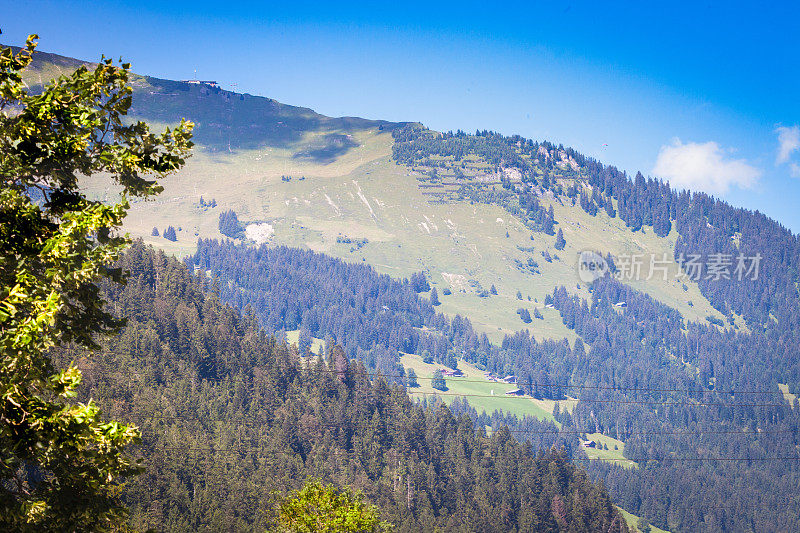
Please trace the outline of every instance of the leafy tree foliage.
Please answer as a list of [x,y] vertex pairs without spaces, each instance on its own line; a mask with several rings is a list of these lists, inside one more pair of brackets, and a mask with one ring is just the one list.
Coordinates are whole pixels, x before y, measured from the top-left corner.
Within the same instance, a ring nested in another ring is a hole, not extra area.
[[[143,122],[123,123],[131,102],[127,63],[117,66],[105,58],[93,69],[82,67],[49,83],[37,94],[28,91],[22,81],[21,72],[31,64],[36,37],[30,36],[25,47],[15,54],[9,47],[0,49],[0,250],[0,490],[0,528],[7,530],[86,530],[111,528],[124,512],[118,498],[118,481],[139,470],[125,454],[126,447],[140,438],[136,426],[104,419],[94,401],[74,402],[83,375],[71,360],[55,365],[49,355],[53,349],[70,344],[91,348],[96,347],[96,335],[114,331],[121,324],[106,312],[95,281],[103,277],[121,281],[121,271],[107,268],[128,241],[116,234],[128,207],[127,197],[153,195],[162,189],[149,175],[160,178],[181,167],[191,145],[190,123],[155,136]],[[122,188],[122,202],[112,206],[84,198],[78,186],[78,176],[107,172]]]
[[306,482],[302,489],[293,492],[279,503],[279,513],[276,530],[288,533],[336,533],[340,532],[365,533],[391,530],[391,525],[381,521],[377,507],[364,504],[361,494],[354,494],[347,490],[341,491],[332,485],[325,485],[318,480]]

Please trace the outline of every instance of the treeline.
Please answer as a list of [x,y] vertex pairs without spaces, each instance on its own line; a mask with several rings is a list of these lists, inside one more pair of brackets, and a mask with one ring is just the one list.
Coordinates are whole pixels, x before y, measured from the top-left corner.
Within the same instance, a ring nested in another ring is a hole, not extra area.
[[253,312],[267,332],[299,329],[312,335],[341,345],[349,356],[363,359],[371,371],[378,370],[387,375],[403,371],[398,365],[399,352],[422,354],[426,351],[435,361],[445,364],[462,357],[487,370],[506,375],[514,372],[515,356],[504,348],[491,344],[485,334],[477,334],[468,319],[457,315],[451,319],[436,311],[430,300],[420,297],[417,293],[431,289],[423,273],[414,273],[409,280],[398,280],[377,273],[370,265],[348,263],[326,255],[289,247],[252,247],[227,241],[200,239],[196,254],[187,261],[193,267],[218,280],[216,288],[222,300],[243,312]]
[[54,354],[56,361],[79,360],[85,380],[84,394],[100,402],[111,416],[139,423],[144,439],[138,450],[146,472],[122,487],[122,497],[131,509],[131,527],[175,531],[262,530],[271,527],[274,494],[297,488],[310,476],[362,491],[400,531],[628,531],[605,490],[569,462],[569,451],[538,451],[514,439],[507,429],[496,425],[489,438],[464,411],[457,416],[441,405],[424,408],[410,401],[404,389],[370,377],[361,363],[348,360],[341,348],[328,346],[328,360],[302,366],[297,351],[265,334],[252,314],[243,316],[220,302],[213,280],[136,242],[118,265],[131,273],[127,286],[104,286],[108,306],[129,319],[121,332],[90,357],[65,349]]
[[519,169],[523,174],[532,177],[536,170],[540,170],[568,174],[572,173],[572,168],[557,165],[561,161],[569,160],[578,154],[572,149],[554,145],[546,141],[538,142],[515,135],[507,137],[495,132],[480,129],[473,135],[461,131],[440,133],[431,131],[417,124],[406,124],[392,132],[395,141],[393,145],[393,157],[402,164],[413,165],[423,161],[428,163],[430,156],[450,157],[459,162],[469,155],[476,155],[489,164],[496,167],[511,167]]
[[[403,127],[394,130],[393,158],[400,163],[408,165],[441,166],[451,168],[459,178],[464,176],[461,167],[466,156],[477,156],[490,165],[497,172],[504,168],[514,168],[520,171],[523,183],[514,183],[505,177],[501,178],[502,189],[497,190],[479,185],[463,184],[459,190],[460,197],[474,201],[500,205],[519,218],[532,230],[555,235],[552,206],[548,209],[541,205],[538,196],[544,190],[553,190],[558,193],[564,193],[554,180],[555,176],[578,176],[574,169],[564,162],[571,159],[575,152],[562,146],[557,147],[547,142],[540,143],[517,136],[507,137],[491,131],[477,131],[473,136],[462,131],[439,134],[415,124],[408,124]],[[431,159],[431,156],[450,157],[454,160]]]

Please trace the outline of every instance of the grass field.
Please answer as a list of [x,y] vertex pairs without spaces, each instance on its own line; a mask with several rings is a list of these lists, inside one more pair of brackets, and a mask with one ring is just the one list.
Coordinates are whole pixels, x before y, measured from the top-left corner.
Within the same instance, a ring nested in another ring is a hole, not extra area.
[[[598,444],[598,448],[582,448],[589,459],[597,459],[620,465],[625,468],[638,468],[638,463],[625,458],[623,454],[625,446],[623,441],[598,433],[587,434],[588,439],[593,440]],[[603,445],[607,446],[607,450],[599,448]]]
[[[431,377],[436,369],[445,369],[443,365],[437,363],[431,364],[424,363],[419,355],[411,354],[404,354],[400,361],[406,371],[413,368],[418,378],[419,387],[408,390],[410,395],[414,399],[438,395],[447,405],[457,397],[463,397],[479,412],[491,413],[497,410],[517,416],[532,416],[542,420],[552,421],[560,428],[560,424],[554,418],[552,414],[556,402],[552,400],[539,400],[528,397],[505,397],[505,392],[516,389],[515,385],[488,381],[481,370],[461,359],[457,365],[465,375],[460,378],[446,377],[447,390],[443,393],[431,387]],[[586,435],[591,440],[608,447],[608,450],[587,448],[582,448],[589,459],[599,459],[627,468],[638,467],[636,462],[626,459],[623,455],[625,445],[623,441],[598,433]],[[578,400],[558,401],[560,408],[571,412]]]
[[783,395],[784,399],[791,403],[793,405],[797,397],[797,395],[790,393],[789,389],[787,384],[778,384],[779,389]]
[[[440,312],[468,317],[476,329],[498,343],[504,335],[527,328],[538,338],[575,340],[575,334],[564,326],[557,310],[544,308],[544,298],[559,284],[586,298],[590,295],[577,276],[575,264],[579,250],[590,248],[619,253],[660,253],[674,246],[674,235],[664,240],[651,233],[633,234],[617,219],[611,219],[602,213],[593,218],[580,209],[553,204],[567,238],[567,249],[555,251],[554,237],[532,232],[499,206],[458,201],[435,204],[418,185],[416,174],[390,161],[391,135],[376,128],[352,136],[358,145],[328,165],[293,157],[315,141],[313,132],[290,148],[268,148],[230,153],[210,153],[199,149],[181,172],[163,181],[166,190],[156,200],[134,203],[124,226],[131,234],[180,257],[194,252],[198,237],[223,238],[218,229],[219,213],[232,208],[243,223],[268,222],[276,231],[269,243],[311,248],[349,261],[370,263],[380,272],[403,278],[416,271],[424,271],[439,292]],[[637,287],[697,320],[709,315],[719,316],[690,282],[684,292],[678,282],[642,281]],[[89,195],[111,201],[116,193],[101,176],[83,182]],[[519,308],[539,309],[544,318],[525,325],[515,311]],[[170,224],[178,230],[176,243],[150,234],[155,226],[161,233]],[[538,275],[518,269],[517,262],[526,263],[530,258],[538,263]],[[367,240],[361,248],[336,241],[340,237]],[[494,285],[499,294],[481,298],[478,293]],[[207,202],[216,200],[217,208],[201,207],[200,196]],[[546,262],[541,252],[549,252],[554,261]],[[280,176],[293,176],[290,182],[283,181]],[[445,287],[453,292],[448,296],[442,295]]]
[[[619,507],[617,508],[621,513],[627,524],[632,531],[636,532],[640,531],[637,527],[639,517],[630,513]],[[651,533],[669,533],[669,532],[656,527],[651,525]]]
[[[516,389],[515,385],[493,382],[486,380],[482,371],[461,359],[457,365],[466,375],[462,378],[446,378],[448,389],[443,394],[431,387],[431,377],[434,371],[445,367],[437,363],[426,365],[418,355],[404,354],[400,361],[406,370],[413,368],[418,377],[419,388],[409,389],[411,398],[420,399],[426,396],[438,396],[449,405],[457,396],[463,396],[477,411],[491,413],[498,409],[504,413],[520,416],[532,416],[542,420],[552,421],[559,427],[552,414],[552,402],[538,400],[528,397],[505,397],[505,392]],[[568,401],[561,404],[573,403]]]

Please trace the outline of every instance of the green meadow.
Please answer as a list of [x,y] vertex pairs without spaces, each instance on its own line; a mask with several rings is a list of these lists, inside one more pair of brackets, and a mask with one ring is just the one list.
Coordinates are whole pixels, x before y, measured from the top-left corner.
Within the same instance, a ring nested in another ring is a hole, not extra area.
[[506,397],[505,392],[518,388],[514,385],[492,382],[486,379],[482,370],[460,359],[457,366],[464,373],[464,377],[446,377],[448,391],[441,392],[431,387],[431,378],[435,370],[446,368],[437,363],[426,365],[418,355],[404,354],[400,361],[406,371],[413,369],[418,377],[419,387],[408,389],[412,399],[422,399],[423,397],[438,396],[448,405],[457,397],[463,397],[479,412],[491,413],[497,410],[520,417],[529,416],[553,422],[560,427],[553,417],[552,410],[548,410],[549,403],[527,397]]

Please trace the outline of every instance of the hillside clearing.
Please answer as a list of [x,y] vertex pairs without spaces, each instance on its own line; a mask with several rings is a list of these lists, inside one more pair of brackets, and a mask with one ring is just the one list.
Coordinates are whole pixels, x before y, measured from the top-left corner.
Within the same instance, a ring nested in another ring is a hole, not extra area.
[[448,390],[443,394],[432,388],[430,378],[436,369],[444,369],[443,364],[425,364],[417,354],[404,354],[399,361],[407,371],[413,368],[418,378],[419,387],[408,390],[413,400],[431,396],[439,396],[447,405],[461,395],[478,411],[490,414],[496,410],[519,417],[530,416],[555,423],[560,428],[560,424],[553,417],[552,410],[548,411],[548,402],[526,397],[511,397],[505,396],[506,391],[517,389],[516,385],[488,381],[481,370],[463,360],[458,360],[458,367],[464,374],[463,378],[446,377]]

